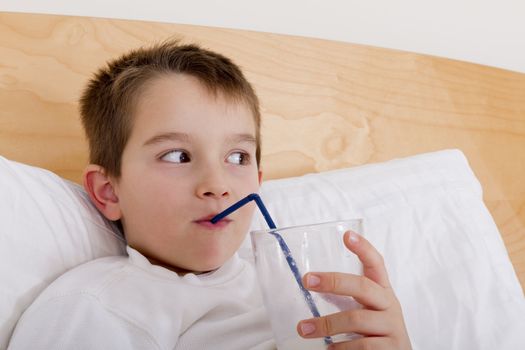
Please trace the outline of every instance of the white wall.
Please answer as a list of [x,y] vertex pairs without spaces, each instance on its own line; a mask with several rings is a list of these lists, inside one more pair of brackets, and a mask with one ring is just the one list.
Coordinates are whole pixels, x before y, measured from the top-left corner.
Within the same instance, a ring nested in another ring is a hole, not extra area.
[[525,0],[283,0],[184,0],[0,0],[0,11],[49,13],[150,20],[246,29],[324,38],[430,54],[525,72]]

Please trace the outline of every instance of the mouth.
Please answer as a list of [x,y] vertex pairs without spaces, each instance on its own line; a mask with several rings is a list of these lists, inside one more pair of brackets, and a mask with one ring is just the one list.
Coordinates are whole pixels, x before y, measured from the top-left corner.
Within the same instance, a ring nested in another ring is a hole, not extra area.
[[195,223],[205,228],[210,229],[221,229],[229,225],[232,221],[231,219],[227,218],[227,217],[222,219],[215,223],[211,223],[211,219],[217,215],[217,213],[213,214],[194,220],[194,224]]

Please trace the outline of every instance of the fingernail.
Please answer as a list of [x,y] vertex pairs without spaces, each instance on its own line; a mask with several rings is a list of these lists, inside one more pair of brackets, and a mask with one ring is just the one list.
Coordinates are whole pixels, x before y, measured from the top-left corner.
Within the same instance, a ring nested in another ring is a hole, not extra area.
[[357,233],[350,231],[349,232],[349,239],[351,243],[355,243],[359,242],[359,235]]
[[314,324],[305,322],[306,323],[301,323],[300,327],[302,335],[307,335],[313,333],[315,330],[315,326]]
[[309,274],[306,279],[307,287],[315,287],[319,286],[321,281],[320,277],[317,276],[313,274]]

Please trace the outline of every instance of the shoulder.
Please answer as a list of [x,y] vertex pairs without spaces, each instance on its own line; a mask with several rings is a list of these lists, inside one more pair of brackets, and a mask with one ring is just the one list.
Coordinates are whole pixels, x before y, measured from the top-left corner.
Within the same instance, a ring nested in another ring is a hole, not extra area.
[[[174,290],[174,283],[160,276],[156,276],[132,263],[128,256],[116,256],[97,259],[79,266],[67,272],[51,284],[22,315],[16,330],[18,341],[31,338],[38,342],[57,344],[51,337],[59,337],[53,332],[61,331],[61,340],[68,344],[90,344],[88,348],[109,348],[113,345],[118,344],[117,348],[170,348],[172,340],[177,338],[177,331],[180,327],[182,313],[176,311],[177,303],[173,302],[169,305],[165,305],[167,289]],[[159,331],[160,324],[157,320],[162,320],[170,330],[170,340]],[[109,339],[90,339],[93,333],[98,333]],[[152,316],[151,309],[155,309],[160,312]],[[159,293],[165,293],[159,298]]]
[[117,349],[132,348],[139,348],[158,349],[162,347],[158,339],[145,328],[132,320],[121,316],[102,306],[94,296],[89,294],[66,294],[62,296],[36,302],[27,309],[18,322],[9,345],[9,349],[31,349],[36,344],[41,348],[93,348],[113,348]]
[[[144,308],[156,302],[166,302],[165,294],[175,297],[180,296],[186,291],[181,287],[179,278],[176,274],[162,268],[158,271],[154,267],[139,263],[136,256],[129,256],[116,256],[97,259],[71,269],[49,285],[33,304],[33,309],[44,303],[54,303],[64,301],[72,302],[76,300],[80,302],[89,299],[99,307],[121,316],[140,319],[141,315],[145,315]],[[171,305],[176,306],[177,302],[172,301]]]
[[43,300],[48,300],[59,296],[78,293],[98,294],[102,290],[109,284],[120,276],[126,273],[130,266],[127,256],[113,256],[96,259],[78,266],[68,271],[59,277],[49,285],[39,297],[36,301]]
[[125,290],[126,294],[149,292],[151,286],[163,282],[166,284],[176,284],[179,279],[176,273],[174,273],[164,268],[152,265],[142,254],[127,246],[128,255],[103,257],[88,262],[78,266],[68,271],[59,277],[47,287],[38,299],[42,301],[64,296],[78,294],[87,295],[91,295],[101,300],[112,295],[112,290]]

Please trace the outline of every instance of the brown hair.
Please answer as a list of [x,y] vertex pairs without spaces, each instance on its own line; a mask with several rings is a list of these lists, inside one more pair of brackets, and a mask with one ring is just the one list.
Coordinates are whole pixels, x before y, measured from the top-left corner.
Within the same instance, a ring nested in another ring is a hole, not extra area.
[[108,62],[107,66],[99,70],[89,82],[80,99],[80,110],[82,122],[89,142],[90,162],[102,166],[108,175],[119,178],[121,174],[121,160],[123,151],[131,133],[136,102],[146,84],[153,79],[162,75],[172,73],[187,74],[196,78],[213,94],[222,93],[225,97],[244,102],[252,111],[256,126],[256,158],[258,167],[260,163],[260,113],[258,99],[253,88],[244,76],[239,67],[226,57],[195,45],[181,45],[177,40],[170,40],[148,47],[134,50],[114,60]]

